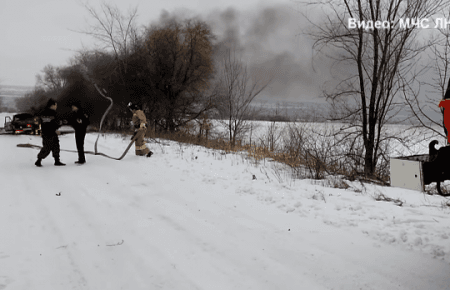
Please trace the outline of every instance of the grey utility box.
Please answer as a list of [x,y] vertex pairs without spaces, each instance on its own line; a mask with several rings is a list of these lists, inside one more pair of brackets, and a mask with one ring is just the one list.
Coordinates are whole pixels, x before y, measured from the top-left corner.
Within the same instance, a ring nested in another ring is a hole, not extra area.
[[421,191],[425,190],[424,184],[423,169],[423,162],[429,161],[429,154],[424,154],[422,155],[417,155],[400,157],[390,158],[390,176],[391,186]]

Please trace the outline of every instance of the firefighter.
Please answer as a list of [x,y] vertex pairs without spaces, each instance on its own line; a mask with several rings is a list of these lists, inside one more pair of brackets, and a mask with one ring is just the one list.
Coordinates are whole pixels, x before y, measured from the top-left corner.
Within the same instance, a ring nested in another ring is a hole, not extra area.
[[133,137],[135,138],[135,154],[139,156],[144,156],[149,157],[154,153],[148,149],[145,143],[144,138],[147,129],[146,118],[144,113],[137,105],[130,102],[127,107],[131,110],[132,114],[133,112],[132,123],[134,126],[135,132]]
[[76,164],[82,164],[86,163],[85,155],[84,150],[84,142],[87,130],[87,127],[90,123],[88,114],[83,110],[81,104],[77,101],[73,101],[71,104],[72,111],[68,119],[68,124],[73,127],[75,131],[75,135],[76,145],[78,153],[78,161],[75,161]]
[[57,129],[62,125],[62,120],[58,119],[56,111],[57,107],[57,103],[53,99],[49,99],[47,103],[46,107],[39,115],[41,123],[43,146],[38,155],[35,164],[36,166],[40,167],[42,166],[41,161],[44,159],[52,152],[52,155],[55,160],[54,166],[64,166],[65,164],[60,161],[60,148]]
[[448,142],[447,140],[447,145],[449,145],[450,143],[450,134],[447,133],[450,131],[450,99],[444,99],[442,100],[441,100],[438,106],[443,108],[444,116],[444,120],[445,132],[447,136]]
[[444,120],[444,130],[448,140],[447,143],[447,147],[450,143],[450,135],[448,131],[450,130],[450,80],[449,78],[447,89],[445,93],[444,98],[440,101],[438,107],[440,108],[444,108],[440,110],[443,114]]

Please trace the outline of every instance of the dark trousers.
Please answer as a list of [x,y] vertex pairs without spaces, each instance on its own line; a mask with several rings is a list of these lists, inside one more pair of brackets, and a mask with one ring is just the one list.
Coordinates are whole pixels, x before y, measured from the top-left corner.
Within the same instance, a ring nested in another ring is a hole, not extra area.
[[59,140],[57,135],[51,136],[47,136],[43,135],[42,138],[43,142],[43,146],[39,153],[38,154],[38,159],[45,159],[52,151],[52,155],[55,160],[59,160],[60,156],[60,147]]
[[76,145],[78,153],[78,161],[85,162],[84,143],[85,136],[86,134],[86,130],[76,130],[75,133]]

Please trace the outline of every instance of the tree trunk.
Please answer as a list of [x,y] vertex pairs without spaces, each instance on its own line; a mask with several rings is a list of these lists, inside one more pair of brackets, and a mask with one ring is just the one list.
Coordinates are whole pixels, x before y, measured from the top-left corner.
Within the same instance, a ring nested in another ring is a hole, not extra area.
[[373,177],[374,173],[375,164],[374,160],[373,155],[374,150],[373,141],[371,143],[370,139],[365,149],[366,149],[364,159],[365,163],[364,164],[364,173],[366,177]]

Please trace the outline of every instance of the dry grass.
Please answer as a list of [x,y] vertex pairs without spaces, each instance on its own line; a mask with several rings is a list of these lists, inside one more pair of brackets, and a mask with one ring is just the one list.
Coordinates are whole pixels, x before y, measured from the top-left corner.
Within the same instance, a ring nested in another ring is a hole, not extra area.
[[[219,136],[215,137],[210,136],[207,138],[203,135],[198,134],[192,126],[188,125],[175,132],[157,132],[148,129],[146,137],[157,143],[156,139],[163,139],[175,141],[180,143],[197,145],[212,149],[218,150],[221,154],[238,153],[245,153],[244,155],[246,160],[255,164],[275,161],[286,165],[290,172],[291,179],[307,178],[318,179],[326,179],[327,183],[325,186],[337,188],[348,188],[348,185],[341,178],[346,178],[351,180],[355,180],[355,169],[349,166],[346,160],[338,162],[330,156],[331,148],[329,144],[325,144],[313,148],[305,146],[303,132],[294,132],[295,134],[288,136],[289,140],[283,140],[285,145],[281,146],[272,142],[260,142],[256,144],[244,144],[241,140],[237,140],[234,146],[226,139]],[[109,132],[119,134],[126,138],[130,135],[130,131]],[[277,166],[276,171],[287,170]],[[281,176],[281,172],[275,172],[275,174]],[[330,179],[325,177],[340,177]],[[314,144],[318,144],[316,139]],[[277,152],[273,148],[278,148]]]
[[[322,179],[329,172],[335,172],[345,176],[345,172],[336,169],[334,165],[327,165],[317,158],[310,155],[301,154],[300,150],[286,150],[280,152],[276,152],[263,144],[245,144],[239,139],[234,146],[227,140],[223,138],[206,138],[202,136],[195,135],[188,131],[182,130],[173,133],[167,132],[162,132],[158,133],[152,132],[147,133],[147,137],[154,138],[158,138],[170,140],[187,144],[193,144],[203,146],[207,148],[218,150],[225,154],[234,153],[245,153],[246,159],[250,162],[257,164],[272,161],[278,162],[287,165],[291,172],[290,176],[294,179],[303,178],[309,178]],[[349,188],[346,183],[341,180],[339,181],[328,182],[328,186],[336,188]],[[275,172],[275,175],[281,175],[281,172]],[[284,169],[278,168],[274,171],[279,171]]]

